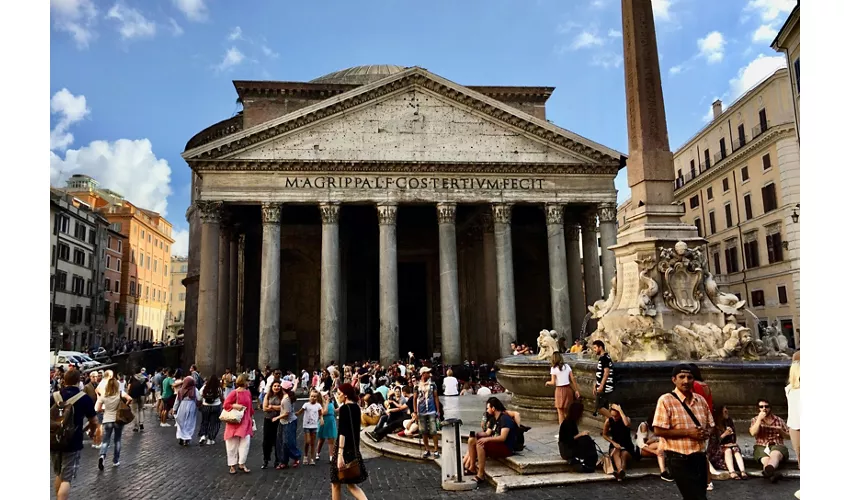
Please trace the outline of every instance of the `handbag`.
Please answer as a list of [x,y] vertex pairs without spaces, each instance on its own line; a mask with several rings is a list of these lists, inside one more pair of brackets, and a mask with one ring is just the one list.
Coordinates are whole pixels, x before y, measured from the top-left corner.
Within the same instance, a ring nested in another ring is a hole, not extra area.
[[[367,479],[368,475],[358,446],[355,445],[355,450],[356,456],[351,462],[342,464],[344,465],[338,468],[337,477],[340,483],[349,484],[357,484],[361,483]],[[349,418],[351,429],[351,436],[355,436],[353,425],[353,420]],[[339,445],[339,440],[337,440],[337,457],[342,451]],[[349,408],[349,413],[352,411]]]
[[607,474],[614,474],[615,470],[612,458],[610,454],[602,451],[598,444],[595,445],[597,449],[601,455],[601,457],[597,463],[597,467],[601,465],[604,473]]
[[120,425],[125,425],[131,423],[135,417],[131,409],[127,403],[122,399],[120,399],[118,409],[116,413],[116,422]]

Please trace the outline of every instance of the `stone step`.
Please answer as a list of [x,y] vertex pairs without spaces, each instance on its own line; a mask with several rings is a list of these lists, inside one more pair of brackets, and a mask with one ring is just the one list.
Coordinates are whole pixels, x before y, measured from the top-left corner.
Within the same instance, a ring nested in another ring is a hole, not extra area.
[[[428,462],[439,463],[434,459],[423,459],[422,456],[423,451],[418,446],[413,446],[409,443],[400,441],[393,440],[388,438],[377,443],[372,440],[365,434],[366,430],[361,431],[361,444],[378,453],[389,458],[420,462]],[[369,430],[373,429],[370,426]]]

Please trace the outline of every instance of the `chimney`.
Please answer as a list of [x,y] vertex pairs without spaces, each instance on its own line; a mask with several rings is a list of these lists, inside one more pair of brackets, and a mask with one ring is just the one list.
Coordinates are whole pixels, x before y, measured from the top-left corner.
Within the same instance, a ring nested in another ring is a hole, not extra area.
[[722,103],[720,99],[717,99],[712,103],[713,117],[716,120],[722,113]]

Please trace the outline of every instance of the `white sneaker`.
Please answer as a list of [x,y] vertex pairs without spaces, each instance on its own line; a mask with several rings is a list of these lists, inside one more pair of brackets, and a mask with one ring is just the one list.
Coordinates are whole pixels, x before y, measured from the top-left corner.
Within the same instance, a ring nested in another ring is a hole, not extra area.
[[207,443],[207,445],[214,445],[215,443],[215,441],[213,440],[208,440]]
[[199,445],[201,446],[205,444],[207,439],[206,436],[201,436],[199,440]]
[[91,447],[95,449],[99,449],[100,447],[100,445],[92,444]]
[[120,466],[120,462],[115,462],[114,464],[113,462],[113,467],[116,467]]
[[713,482],[710,482],[707,487],[707,491],[713,491],[714,487]]
[[165,423],[160,423],[160,427],[171,427],[171,424]]

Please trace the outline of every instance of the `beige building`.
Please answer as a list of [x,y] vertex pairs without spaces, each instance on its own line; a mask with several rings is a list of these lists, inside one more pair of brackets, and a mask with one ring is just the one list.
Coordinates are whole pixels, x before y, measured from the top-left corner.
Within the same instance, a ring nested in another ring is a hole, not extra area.
[[167,329],[172,337],[182,331],[185,320],[185,309],[186,289],[182,281],[187,277],[188,267],[188,258],[172,256],[171,260],[169,294],[168,301]]
[[[719,101],[714,102],[714,119],[674,153],[675,182],[675,199],[685,207],[683,221],[693,223],[701,235],[708,240],[706,253],[710,271],[718,277],[718,283],[747,301],[747,306],[763,326],[778,321],[789,340],[799,347],[800,315],[800,228],[799,224],[800,174],[799,145],[796,135],[794,98],[788,76],[788,70],[783,68],[777,71],[749,91],[725,110]],[[744,319],[753,328],[754,318],[746,313]]]
[[771,45],[774,50],[785,54],[788,69],[792,83],[792,91],[794,99],[795,117],[799,141],[800,91],[800,25],[799,2],[796,7],[791,12]]

